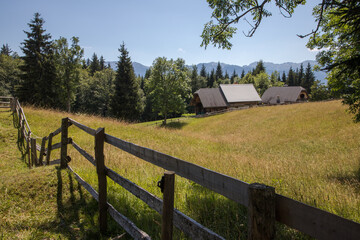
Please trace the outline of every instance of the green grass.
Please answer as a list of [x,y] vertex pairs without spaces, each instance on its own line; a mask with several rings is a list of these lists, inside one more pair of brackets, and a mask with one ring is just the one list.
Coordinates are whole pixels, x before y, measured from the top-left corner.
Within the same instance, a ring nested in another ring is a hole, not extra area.
[[[128,124],[114,120],[79,114],[75,115],[29,107],[23,108],[33,132],[38,136],[43,137],[60,126],[62,118],[68,116],[92,128],[105,127],[105,132],[120,138],[182,159],[228,175],[249,183],[260,182],[275,187],[278,193],[355,221],[360,223],[360,125],[352,123],[352,116],[345,112],[346,108],[338,101],[255,108],[199,119],[192,118],[174,123],[168,127],[145,124]],[[177,176],[175,202],[176,207],[199,222],[228,239],[246,239],[246,209],[239,205],[194,183]],[[105,144],[105,157],[106,165],[132,181],[158,196],[162,195],[156,184],[164,170]],[[133,221],[154,239],[160,239],[160,216],[143,203],[109,180],[109,201],[121,212]],[[97,184],[96,170],[70,146],[69,153],[72,159],[70,166],[96,188]],[[73,126],[69,130],[69,136],[87,151],[93,154],[94,138]],[[279,224],[277,228],[277,239],[303,239],[307,237]],[[182,234],[175,231],[176,240],[185,238]],[[59,158],[59,152],[54,150],[53,159]],[[52,167],[34,169],[30,171],[42,171]],[[59,141],[59,136],[53,142]]]

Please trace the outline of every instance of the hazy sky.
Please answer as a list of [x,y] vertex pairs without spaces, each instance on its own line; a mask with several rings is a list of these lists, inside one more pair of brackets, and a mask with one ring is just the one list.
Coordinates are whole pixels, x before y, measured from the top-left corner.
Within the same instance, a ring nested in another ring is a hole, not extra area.
[[262,24],[252,38],[245,37],[242,31],[246,32],[250,28],[244,20],[237,25],[238,32],[232,41],[233,45],[232,50],[223,50],[209,46],[206,50],[200,46],[202,40],[200,36],[202,32],[204,24],[210,20],[211,11],[205,0],[110,0],[99,1],[91,0],[63,0],[59,1],[47,0],[0,0],[0,45],[7,43],[15,51],[22,55],[20,47],[26,36],[23,30],[29,31],[28,25],[35,12],[39,12],[45,21],[44,27],[54,40],[61,36],[69,39],[73,36],[79,37],[81,46],[85,49],[85,58],[90,58],[94,52],[99,56],[103,55],[106,61],[117,61],[119,54],[118,49],[123,40],[130,53],[132,60],[150,66],[156,57],[176,58],[182,57],[188,65],[203,62],[215,62],[219,61],[227,64],[246,65],[261,59],[267,62],[281,63],[286,62],[301,62],[305,60],[314,60],[317,52],[309,51],[305,46],[307,39],[301,39],[295,34],[304,34],[309,32],[317,26],[311,14],[313,6],[320,3],[320,0],[308,0],[308,5],[298,7],[292,18],[284,18],[271,2],[271,9],[274,15],[263,20]]

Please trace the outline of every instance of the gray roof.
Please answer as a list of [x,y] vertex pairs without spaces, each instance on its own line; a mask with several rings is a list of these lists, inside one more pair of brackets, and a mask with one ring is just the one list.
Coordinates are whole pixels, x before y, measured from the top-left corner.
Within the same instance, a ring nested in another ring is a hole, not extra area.
[[261,100],[265,103],[276,104],[277,102],[277,96],[281,97],[280,98],[280,103],[289,102],[296,102],[298,98],[301,91],[305,91],[307,90],[302,87],[298,86],[292,86],[288,87],[272,87],[266,90],[263,95]]
[[228,103],[247,102],[261,102],[261,99],[253,85],[254,84],[220,84],[220,88],[224,95]]
[[202,104],[204,108],[205,108],[226,107],[227,105],[225,100],[219,88],[202,88],[195,92],[195,94],[198,94]]

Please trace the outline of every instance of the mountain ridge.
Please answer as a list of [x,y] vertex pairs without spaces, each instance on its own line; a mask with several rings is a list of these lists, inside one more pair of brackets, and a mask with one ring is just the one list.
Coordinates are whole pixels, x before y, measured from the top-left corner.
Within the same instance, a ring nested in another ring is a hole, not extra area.
[[[281,74],[285,71],[286,75],[287,74],[291,66],[294,71],[298,68],[299,70],[302,63],[305,70],[309,62],[312,67],[318,64],[315,60],[306,60],[300,63],[288,62],[280,63],[280,64],[269,62],[264,62],[264,66],[266,70],[266,72],[270,75],[272,72],[277,71]],[[241,75],[241,73],[244,69],[245,74],[255,68],[258,62],[258,61],[250,63],[249,65],[238,66],[240,65],[222,63],[220,62],[224,75],[226,71],[230,77],[234,71],[239,75]],[[150,67],[137,62],[133,62],[134,71],[136,75],[144,76],[146,71]],[[217,70],[216,69],[218,62],[210,62],[206,63],[200,63],[196,64],[199,73],[203,64],[207,72],[209,72],[213,69]],[[322,71],[314,71],[315,78],[323,83],[326,83],[326,73]],[[117,61],[108,61],[111,67],[116,70],[116,65]]]

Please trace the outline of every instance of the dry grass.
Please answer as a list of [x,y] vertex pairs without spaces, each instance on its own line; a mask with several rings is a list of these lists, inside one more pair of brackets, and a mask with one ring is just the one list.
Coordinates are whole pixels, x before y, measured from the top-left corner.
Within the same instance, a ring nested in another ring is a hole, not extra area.
[[[193,119],[173,124],[167,128],[161,128],[153,125],[147,126],[143,124],[126,124],[113,120],[84,115],[75,115],[26,107],[25,112],[33,132],[41,137],[58,128],[62,117],[68,116],[92,128],[104,127],[107,133],[125,140],[169,154],[205,167],[234,177],[247,182],[259,182],[276,187],[276,192],[360,223],[360,125],[353,123],[350,115],[345,112],[346,107],[341,105],[340,101],[257,108],[229,113],[200,119]],[[229,239],[246,238],[246,211],[242,207],[187,180],[177,177],[176,184],[176,207],[211,229]],[[155,194],[161,196],[156,184],[162,174],[163,170],[106,144],[105,149],[106,165]],[[160,217],[138,200],[114,184],[109,179],[110,202],[154,238],[158,239]],[[84,178],[96,187],[96,170],[71,148],[70,153],[73,160],[70,164]],[[69,134],[75,141],[89,152],[93,153],[93,138],[72,126]],[[279,225],[277,238],[281,239],[296,238],[307,238]],[[184,238],[177,231],[176,238]],[[58,158],[58,153],[53,158]]]

